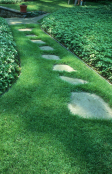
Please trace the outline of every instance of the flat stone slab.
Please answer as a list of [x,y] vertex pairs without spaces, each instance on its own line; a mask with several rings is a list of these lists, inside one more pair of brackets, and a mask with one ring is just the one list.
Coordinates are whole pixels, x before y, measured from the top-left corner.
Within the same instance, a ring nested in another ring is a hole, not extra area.
[[34,43],[41,44],[43,44],[46,43],[41,40],[30,40]]
[[27,24],[33,23],[31,19],[29,18],[5,18],[8,24],[10,25],[14,25]]
[[77,115],[78,115],[84,118],[99,119],[112,119],[112,110],[108,105],[108,104],[104,102],[102,98],[94,94],[92,94],[84,92],[72,92],[70,102],[68,105],[68,108],[72,114]]
[[35,35],[26,35],[26,37],[38,37]]
[[59,60],[60,58],[58,56],[54,55],[42,55],[43,58],[51,60]]
[[48,46],[47,46],[38,47],[42,50],[49,51],[50,50],[54,50],[52,47]]
[[65,71],[70,72],[77,71],[75,70],[71,67],[67,65],[54,65],[53,70],[58,71]]
[[37,17],[29,18],[5,18],[9,25],[14,25],[27,24],[34,23],[32,24],[36,23],[37,25],[37,21],[41,19],[49,13],[45,14],[44,14]]
[[76,85],[80,84],[84,84],[88,83],[88,82],[81,79],[73,78],[64,76],[60,76],[61,79],[71,84]]
[[27,28],[23,29],[17,29],[20,31],[32,31],[32,29],[30,28]]

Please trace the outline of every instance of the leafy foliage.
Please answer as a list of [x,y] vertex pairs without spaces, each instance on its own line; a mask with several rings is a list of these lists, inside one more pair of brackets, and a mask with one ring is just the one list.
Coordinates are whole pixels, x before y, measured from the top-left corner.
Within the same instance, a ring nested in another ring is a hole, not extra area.
[[0,3],[5,4],[13,4],[22,2],[24,0],[0,0]]
[[89,7],[79,8],[61,9],[45,17],[42,23],[42,28],[52,35],[62,43],[67,46],[67,48],[71,50],[77,55],[90,65],[94,67],[95,67],[96,71],[97,69],[101,75],[107,78],[111,81],[112,81],[112,44],[111,46],[112,40],[112,29],[111,31],[112,19],[111,17],[112,13],[112,6],[102,6],[104,7],[94,8],[87,8]]
[[47,12],[37,11],[38,10],[35,11],[26,13],[26,17],[25,15],[26,18],[34,17],[45,14]]
[[20,73],[20,69],[19,64],[18,55],[16,50],[15,47],[16,46],[14,40],[13,42],[13,37],[9,27],[5,20],[2,18],[0,18],[0,94],[1,94],[7,90],[5,89],[8,89],[17,78],[19,73]]

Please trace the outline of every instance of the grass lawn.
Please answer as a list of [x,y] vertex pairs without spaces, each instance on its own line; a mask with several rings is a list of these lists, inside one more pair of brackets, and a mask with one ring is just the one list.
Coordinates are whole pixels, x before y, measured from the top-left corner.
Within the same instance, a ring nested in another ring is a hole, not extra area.
[[[21,62],[21,73],[19,78],[15,84],[4,94],[0,98],[0,174],[76,174],[112,174],[112,121],[84,119],[75,114],[75,116],[70,113],[67,107],[72,92],[78,92],[83,91],[97,94],[103,98],[112,108],[112,89],[111,85],[97,74],[86,66],[85,64],[74,56],[64,48],[57,43],[40,29],[40,25],[36,24],[31,24],[29,25],[22,25],[10,26],[17,46],[16,46]],[[35,34],[38,38],[47,43],[45,45],[52,46],[55,50],[46,52],[40,51],[39,46],[29,40],[32,39],[25,36],[28,34]],[[65,75],[71,77],[84,79],[90,83],[82,85],[72,85],[63,81],[58,77],[61,75]],[[52,69],[55,64],[66,64],[78,71],[73,73],[61,72],[54,72]],[[60,57],[60,60],[48,60],[41,58],[44,53],[49,54],[54,54]],[[17,30],[20,28],[26,28],[27,26],[34,29],[30,32],[21,32]],[[48,11],[50,12],[51,8],[49,5]],[[30,4],[35,2],[26,2]],[[47,3],[49,1],[43,1]],[[44,6],[40,9],[44,9]]]
[[[27,5],[27,11],[41,10],[44,11],[51,12],[55,11],[60,8],[63,8],[68,7],[66,8],[71,7],[75,6],[71,2],[69,6],[67,1],[60,0],[62,1],[58,0],[59,1],[53,1],[43,0],[45,1],[37,0],[39,1],[30,2],[32,1],[28,2],[28,1],[24,3]],[[2,6],[9,7],[7,8],[12,8],[17,10],[21,10],[20,9],[19,5],[23,3],[19,3],[17,4],[0,4]]]
[[[79,60],[70,53],[41,31],[40,26],[31,24],[33,25],[11,26],[21,61],[21,65],[22,69],[21,74],[17,82],[12,86],[10,90],[0,97],[0,130],[1,134],[0,139],[0,174],[8,173],[7,174],[17,173],[24,174],[43,173],[69,174],[78,173],[76,174],[112,173],[112,141],[111,137],[112,133],[112,121],[94,120],[87,120],[70,114],[66,104],[69,102],[70,96],[72,91],[86,91],[100,95],[106,101],[112,106],[112,88],[105,80],[101,78],[94,72],[87,67]],[[38,38],[46,42],[47,45],[52,46],[55,50],[51,53],[60,56],[61,60],[55,61],[42,59],[43,51],[40,51],[38,46],[31,42],[25,35],[29,33],[36,34]],[[58,75],[65,75],[78,78],[81,78],[90,82],[89,84],[74,86],[60,80]],[[53,65],[59,63],[66,63],[78,71],[74,73],[56,72],[52,71]],[[27,26],[33,28],[33,32],[21,32],[17,30],[20,28],[24,28]]]
[[[45,11],[50,13],[56,11],[61,8],[61,9],[64,8],[69,8],[74,7],[74,2],[75,1],[71,0],[69,5],[68,6],[68,1],[66,0],[67,1],[63,0],[45,0],[41,1],[43,0],[39,0],[37,1],[28,1],[24,2],[27,6],[27,11],[32,11],[37,10],[41,11],[39,10]],[[23,3],[19,3],[17,4],[0,4],[0,6],[4,6],[10,8],[18,10],[20,10],[20,9],[19,5]],[[101,3],[87,2],[86,1],[86,5],[90,7],[90,8],[92,7],[96,7],[102,5]]]

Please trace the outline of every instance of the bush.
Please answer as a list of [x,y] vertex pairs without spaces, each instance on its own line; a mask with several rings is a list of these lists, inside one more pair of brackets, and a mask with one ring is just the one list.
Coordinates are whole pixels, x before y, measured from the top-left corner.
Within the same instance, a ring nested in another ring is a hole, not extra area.
[[0,0],[0,3],[3,4],[13,4],[23,2],[23,0]]
[[10,29],[8,25],[4,19],[2,18],[0,18],[0,95],[8,89],[12,84],[17,79],[20,72],[19,62],[18,55],[17,50],[16,52],[15,45],[16,47],[14,40],[13,42],[13,37]]
[[71,50],[91,66],[92,66],[103,76],[112,81],[112,29],[111,31],[112,22],[111,18],[112,12],[112,7],[110,6],[104,6],[97,8],[78,8],[62,9],[49,15],[49,16],[45,17],[42,23],[42,28],[52,35],[62,43],[69,49]]

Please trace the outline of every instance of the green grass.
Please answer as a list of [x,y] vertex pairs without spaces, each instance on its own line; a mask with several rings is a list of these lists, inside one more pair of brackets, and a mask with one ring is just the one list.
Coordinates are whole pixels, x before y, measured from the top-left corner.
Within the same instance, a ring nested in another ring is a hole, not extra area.
[[[103,98],[112,108],[112,87],[103,79],[97,74],[86,66],[78,59],[65,49],[58,44],[48,36],[42,32],[39,25],[34,24],[30,25],[25,25],[11,26],[14,38],[17,45],[17,49],[21,62],[21,68],[22,68],[20,76],[16,83],[0,98],[0,174],[68,174],[112,174],[112,121],[94,120],[85,119],[81,118],[77,115],[72,115],[67,108],[67,104],[70,99],[71,92],[84,91],[97,94]],[[36,44],[31,42],[25,35],[29,33],[36,34],[38,39],[45,41],[47,45],[52,46],[55,50],[52,52],[48,52],[48,54],[53,54],[57,55],[62,59],[58,61],[46,60],[41,57],[43,53]],[[76,78],[81,78],[88,81],[88,84],[74,86],[62,81],[59,77],[59,75],[65,75]],[[71,73],[63,72],[54,72],[52,69],[54,64],[59,64],[66,63],[78,71]],[[45,6],[40,1],[39,9],[51,12],[55,9],[62,7],[62,3],[55,8],[53,2],[44,1]],[[28,27],[34,28],[32,32],[19,32],[18,29]],[[35,2],[26,2],[33,5],[29,7],[29,10],[35,10],[37,7]],[[13,7],[19,9],[19,6],[14,5]],[[6,5],[12,7],[12,5]],[[66,2],[63,3],[67,5]]]
[[[55,1],[43,0],[45,1],[37,0],[39,1],[30,2],[32,1],[28,2],[28,1],[24,3],[27,5],[27,11],[41,10],[43,11],[50,12],[50,13],[57,10],[57,9],[61,8],[72,7],[74,6],[72,2],[69,6],[68,3],[68,2],[61,0]],[[2,6],[9,7],[7,8],[12,8],[17,10],[21,10],[20,9],[19,5],[22,3],[17,3],[19,4],[0,4]]]
[[[75,1],[71,0],[69,5],[68,6],[68,1],[66,0],[67,1],[63,0],[42,0],[44,1],[40,0],[36,0],[38,1],[26,1],[25,3],[27,6],[27,11],[32,11],[37,10],[41,11],[40,10],[51,13],[52,12],[56,11],[61,8],[69,8],[74,7],[74,2]],[[20,10],[20,9],[19,5],[23,3],[19,3],[17,4],[0,4],[0,6],[4,6],[10,8],[18,10]],[[86,2],[86,6],[89,6],[90,8],[92,7],[96,7],[102,5],[101,3]],[[110,2],[109,3],[110,5]]]
[[[11,26],[14,38],[21,61],[21,66],[22,70],[19,78],[15,84],[0,98],[0,173],[3,174],[31,174],[36,173],[43,174],[76,174],[99,174],[101,173],[112,174],[112,137],[111,139],[112,131],[112,121],[94,120],[85,119],[72,115],[67,108],[67,104],[70,98],[71,92],[80,91],[85,91],[97,94],[112,106],[112,88],[108,83],[97,74],[86,66],[79,60],[65,49],[48,36],[42,32],[39,25],[34,24],[28,25]],[[45,41],[47,45],[51,46],[56,50],[48,53],[57,55],[62,59],[58,61],[46,60],[41,57],[43,53],[36,44],[31,42],[25,35],[29,33],[36,34],[38,39]],[[62,81],[59,77],[59,75],[66,75],[72,77],[81,78],[88,81],[88,84],[74,86]],[[77,70],[77,72],[68,73],[62,72],[54,72],[52,69],[54,64],[58,64],[61,63],[67,64]],[[20,28],[25,28],[28,27],[34,28],[32,32],[21,32],[17,30]]]

